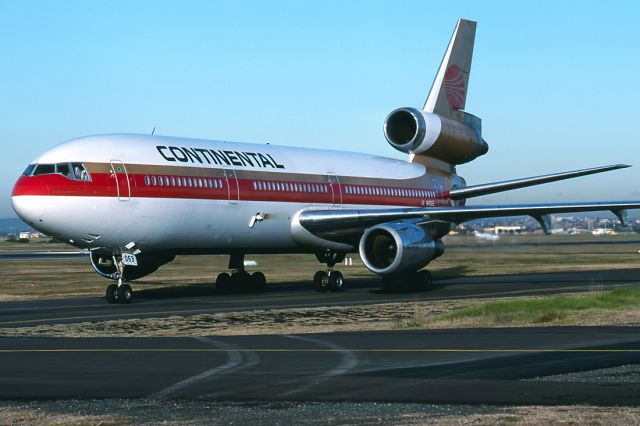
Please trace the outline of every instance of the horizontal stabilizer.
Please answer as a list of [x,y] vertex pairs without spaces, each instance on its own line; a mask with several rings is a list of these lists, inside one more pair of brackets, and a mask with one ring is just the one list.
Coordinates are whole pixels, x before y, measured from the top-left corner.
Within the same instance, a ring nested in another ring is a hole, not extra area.
[[449,194],[451,199],[458,200],[496,193],[521,188],[532,186],[568,179],[630,167],[629,165],[617,164],[573,171],[538,176],[512,180],[469,186],[461,188],[452,189]]

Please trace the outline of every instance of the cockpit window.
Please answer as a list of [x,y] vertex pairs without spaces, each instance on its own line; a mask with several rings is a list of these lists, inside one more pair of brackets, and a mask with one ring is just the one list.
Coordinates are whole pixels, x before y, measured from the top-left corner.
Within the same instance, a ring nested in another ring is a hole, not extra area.
[[74,180],[91,181],[91,177],[83,163],[58,163],[56,164],[35,164],[29,165],[23,174],[26,176],[33,176],[49,174],[59,174],[69,179]]
[[29,164],[23,173],[24,176],[31,176],[36,168],[36,164]]
[[83,163],[71,163],[72,168],[75,179],[80,180],[87,181],[91,181],[91,178]]
[[38,164],[36,167],[35,171],[33,173],[34,176],[48,174],[54,174],[55,172],[55,164]]
[[68,178],[72,179],[73,175],[68,163],[58,163],[60,164],[56,164],[56,172]]

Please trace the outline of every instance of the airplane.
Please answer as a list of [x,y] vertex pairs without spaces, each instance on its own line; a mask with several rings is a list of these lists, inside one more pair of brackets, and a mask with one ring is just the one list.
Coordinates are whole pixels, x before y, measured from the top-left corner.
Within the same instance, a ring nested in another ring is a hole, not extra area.
[[459,19],[423,108],[405,107],[393,110],[384,120],[384,136],[392,147],[408,155],[408,161],[357,153],[216,140],[204,140],[151,135],[113,134],[82,137],[57,145],[29,164],[12,189],[12,204],[16,214],[35,229],[90,252],[91,265],[99,275],[116,282],[107,286],[106,299],[109,303],[129,303],[134,296],[129,282],[152,273],[179,255],[217,254],[229,256],[228,270],[217,275],[216,289],[222,293],[239,289],[263,291],[267,283],[263,272],[246,272],[243,258],[248,254],[309,253],[327,268],[315,273],[311,282],[318,292],[344,290],[344,276],[335,267],[350,253],[358,252],[366,268],[382,277],[383,288],[407,288],[423,290],[432,288],[431,274],[423,268],[445,252],[442,240],[454,224],[481,218],[527,215],[537,220],[546,234],[550,232],[550,214],[592,211],[612,211],[624,225],[628,209],[640,209],[640,201],[466,206],[469,198],[629,167],[620,164],[468,186],[455,168],[489,152],[487,143],[482,137],[481,119],[464,111],[477,22]]

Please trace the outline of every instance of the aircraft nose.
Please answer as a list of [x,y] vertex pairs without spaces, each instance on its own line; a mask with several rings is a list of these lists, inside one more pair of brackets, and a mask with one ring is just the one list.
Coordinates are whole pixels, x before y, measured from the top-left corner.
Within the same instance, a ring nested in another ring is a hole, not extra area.
[[17,215],[25,222],[33,226],[37,224],[41,219],[42,213],[41,201],[33,193],[33,186],[26,176],[21,176],[16,182],[13,189],[11,198],[12,206]]

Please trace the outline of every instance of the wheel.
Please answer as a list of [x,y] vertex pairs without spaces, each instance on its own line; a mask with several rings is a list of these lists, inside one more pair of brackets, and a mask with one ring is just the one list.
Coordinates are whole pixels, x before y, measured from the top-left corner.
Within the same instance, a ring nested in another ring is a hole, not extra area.
[[317,293],[318,292],[323,292],[328,290],[328,280],[325,272],[323,271],[318,271],[314,274],[313,281],[313,286]]
[[403,275],[384,275],[382,279],[382,287],[384,291],[388,291],[395,292],[402,290],[404,288],[404,284]]
[[338,271],[332,271],[329,276],[329,289],[334,292],[342,291],[343,289],[344,281],[342,273]]
[[107,287],[106,292],[106,299],[109,304],[117,303],[117,295],[118,287],[116,284],[112,284]]
[[432,276],[430,272],[426,270],[421,270],[416,273],[416,289],[423,291],[429,291],[433,290],[433,283]]
[[265,275],[261,272],[254,272],[251,276],[251,280],[255,288],[255,291],[260,292],[264,292],[266,289],[266,279]]
[[217,276],[216,281],[216,288],[218,292],[222,293],[226,293],[230,290],[231,284],[231,276],[227,273],[221,273]]
[[254,284],[250,274],[242,270],[234,271],[231,276],[231,285],[230,292],[237,293],[247,293],[255,291]]
[[117,287],[117,299],[118,303],[130,303],[132,299],[133,293],[132,288],[127,284],[123,284],[119,287]]

